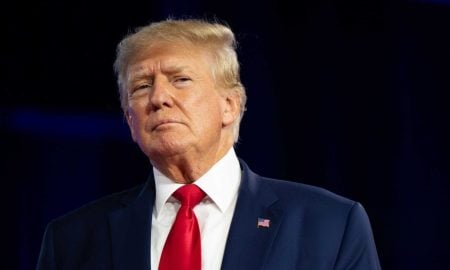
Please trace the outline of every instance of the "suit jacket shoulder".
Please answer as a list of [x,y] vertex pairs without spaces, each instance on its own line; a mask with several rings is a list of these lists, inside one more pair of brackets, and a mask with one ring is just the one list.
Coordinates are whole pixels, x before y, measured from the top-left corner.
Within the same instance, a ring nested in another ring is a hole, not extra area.
[[[154,196],[153,182],[147,181],[146,183],[124,191],[107,196],[85,205],[50,222],[45,232],[38,263],[37,269],[112,269],[115,262],[113,256],[114,252],[121,253],[127,258],[134,260],[133,255],[128,256],[127,252],[134,250],[127,251],[128,247],[121,243],[127,243],[142,247],[141,251],[135,253],[147,252],[147,244],[144,238],[136,235],[149,233],[151,209]],[[148,262],[143,255],[141,260],[128,265],[132,266],[138,263],[146,266]],[[114,247],[113,242],[118,242]]]
[[119,209],[127,205],[127,202],[131,202],[138,197],[142,190],[145,184],[141,184],[132,188],[111,194],[103,197],[79,207],[78,208],[52,220],[51,223],[57,224],[63,226],[69,226],[82,223],[89,223],[85,226],[91,226],[95,224],[95,220],[99,220],[104,219],[109,212]]
[[228,238],[222,269],[313,269],[317,270],[346,269],[356,269],[365,270],[380,269],[377,255],[370,225],[368,218],[362,206],[358,203],[321,188],[293,182],[262,177],[252,172],[242,160],[243,176],[235,211]]
[[262,185],[267,185],[282,199],[288,203],[292,202],[294,205],[314,203],[324,207],[328,206],[333,207],[351,208],[355,203],[355,201],[332,192],[326,189],[319,187],[296,182],[279,179],[276,179],[258,176],[259,180]]

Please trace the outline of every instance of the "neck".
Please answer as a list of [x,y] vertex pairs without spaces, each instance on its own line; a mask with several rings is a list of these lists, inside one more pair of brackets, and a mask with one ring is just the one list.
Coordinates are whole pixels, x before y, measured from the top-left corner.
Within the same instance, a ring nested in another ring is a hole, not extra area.
[[224,147],[220,147],[208,150],[208,151],[200,153],[187,153],[180,155],[168,157],[160,159],[152,159],[151,162],[159,171],[177,183],[186,184],[193,183],[203,175],[222,158],[225,156],[232,146],[232,144]]

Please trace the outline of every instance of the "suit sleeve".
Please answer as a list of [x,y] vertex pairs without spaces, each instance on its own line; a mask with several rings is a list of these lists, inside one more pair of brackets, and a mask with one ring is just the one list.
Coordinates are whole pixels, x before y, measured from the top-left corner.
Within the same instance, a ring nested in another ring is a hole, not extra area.
[[36,270],[56,270],[55,256],[54,251],[53,226],[51,222],[47,227],[45,232],[44,235],[40,253],[37,264]]
[[381,269],[371,228],[368,216],[361,204],[355,202],[349,213],[346,226],[336,262],[334,269],[337,270],[377,270]]

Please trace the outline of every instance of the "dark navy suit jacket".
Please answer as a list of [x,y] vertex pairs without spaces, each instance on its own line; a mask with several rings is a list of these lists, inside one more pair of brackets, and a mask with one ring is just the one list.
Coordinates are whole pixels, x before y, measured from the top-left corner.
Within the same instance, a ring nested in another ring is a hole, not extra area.
[[[282,270],[286,269],[313,270],[343,269],[362,270],[381,269],[379,263],[370,224],[364,209],[360,204],[319,188],[286,181],[264,178],[254,173],[241,161],[243,174],[237,202],[227,241],[221,269],[228,270],[244,270],[265,269]],[[49,224],[45,233],[37,268],[38,270],[101,269],[128,270],[150,270],[150,247],[151,219],[155,193],[153,175],[145,184],[130,190],[108,196],[53,221]],[[257,218],[270,219],[269,227],[257,226]]]

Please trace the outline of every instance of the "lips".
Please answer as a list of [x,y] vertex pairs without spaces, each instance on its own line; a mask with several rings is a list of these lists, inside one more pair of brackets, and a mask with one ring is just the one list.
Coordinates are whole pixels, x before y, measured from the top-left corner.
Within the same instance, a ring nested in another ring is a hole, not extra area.
[[154,123],[151,125],[151,129],[152,131],[157,129],[163,126],[170,124],[181,124],[183,123],[177,120],[169,119],[162,119],[164,120],[159,120]]

